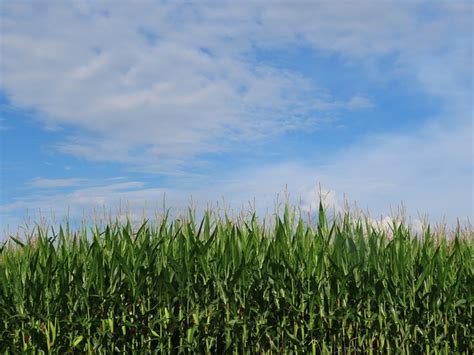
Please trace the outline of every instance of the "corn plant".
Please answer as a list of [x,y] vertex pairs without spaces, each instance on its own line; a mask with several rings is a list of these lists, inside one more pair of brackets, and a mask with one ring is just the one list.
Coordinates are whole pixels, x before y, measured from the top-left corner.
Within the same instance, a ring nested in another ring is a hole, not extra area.
[[281,216],[276,214],[272,221],[261,221],[254,215],[236,220],[209,211],[197,222],[193,211],[185,218],[171,220],[166,216],[158,223],[145,222],[136,230],[130,221],[109,223],[104,227],[92,226],[73,231],[66,225],[58,230],[37,228],[25,241],[13,236],[0,250],[0,350],[5,353],[31,352],[60,353],[110,353],[114,352],[161,353],[311,353],[315,354],[352,353],[472,353],[473,283],[473,230],[455,231],[452,237],[433,233],[428,226],[422,235],[415,235],[403,224],[394,224],[389,237],[384,230],[372,227],[368,220],[352,218],[348,213],[339,219],[329,220],[321,205],[315,225],[305,222],[295,209],[286,206]]

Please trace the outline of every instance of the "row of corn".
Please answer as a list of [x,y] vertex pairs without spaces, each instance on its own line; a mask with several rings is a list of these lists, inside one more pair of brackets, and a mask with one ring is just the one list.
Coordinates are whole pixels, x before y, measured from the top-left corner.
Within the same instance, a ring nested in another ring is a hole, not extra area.
[[230,353],[234,354],[277,353],[343,354],[348,353],[470,353],[473,349],[474,244],[472,230],[455,231],[451,237],[433,233],[428,227],[422,234],[415,235],[403,224],[394,224],[390,233],[372,227],[368,221],[352,218],[347,214],[336,220],[329,221],[321,205],[317,224],[305,223],[295,210],[286,205],[284,212],[270,221],[259,221],[255,215],[235,220],[209,211],[197,222],[192,211],[184,218],[171,220],[165,216],[159,223],[145,222],[137,229],[129,222],[113,222],[102,228],[86,226],[73,233],[67,225],[58,230],[37,228],[27,239],[12,238],[0,248],[0,350],[4,353],[32,352],[57,353]]

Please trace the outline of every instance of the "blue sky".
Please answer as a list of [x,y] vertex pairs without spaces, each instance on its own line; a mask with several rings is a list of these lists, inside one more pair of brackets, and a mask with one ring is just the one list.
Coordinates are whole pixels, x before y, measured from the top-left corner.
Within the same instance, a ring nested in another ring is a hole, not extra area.
[[305,209],[314,208],[321,187],[329,205],[341,208],[345,198],[376,216],[388,216],[403,202],[410,218],[452,223],[473,217],[473,85],[472,81],[473,13],[471,1],[431,2],[293,2],[185,3],[142,1],[132,5],[124,1],[106,2],[12,1],[1,4],[0,119],[1,155],[0,228],[14,231],[28,216],[78,217],[105,206],[113,210],[126,203],[133,209],[146,208],[149,212],[161,205],[164,193],[169,207],[184,208],[192,198],[201,206],[223,200],[237,210],[254,199],[260,211],[273,207],[276,196],[288,186],[290,197]]

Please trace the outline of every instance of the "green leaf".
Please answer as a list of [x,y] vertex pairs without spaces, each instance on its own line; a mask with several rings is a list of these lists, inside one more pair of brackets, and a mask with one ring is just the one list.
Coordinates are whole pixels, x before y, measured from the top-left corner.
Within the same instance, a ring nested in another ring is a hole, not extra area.
[[12,236],[10,236],[10,240],[11,238],[16,244],[21,246],[22,248],[25,247],[25,244],[16,238]]
[[82,335],[78,337],[74,340],[73,344],[73,347],[75,347],[80,344],[84,337]]

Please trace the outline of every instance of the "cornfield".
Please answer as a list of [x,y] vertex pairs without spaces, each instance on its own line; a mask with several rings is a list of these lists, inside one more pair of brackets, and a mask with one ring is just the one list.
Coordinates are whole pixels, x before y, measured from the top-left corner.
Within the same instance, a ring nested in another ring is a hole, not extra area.
[[3,353],[33,352],[58,353],[233,353],[237,354],[282,353],[344,354],[349,353],[472,353],[473,287],[473,231],[453,231],[453,236],[435,234],[428,228],[420,235],[415,235],[406,225],[394,223],[390,233],[374,227],[366,220],[345,214],[338,219],[330,219],[321,205],[316,223],[305,222],[295,209],[286,206],[281,215],[276,214],[272,220],[259,220],[254,214],[246,218],[235,219],[209,211],[197,222],[193,210],[184,218],[165,217],[158,223],[145,222],[137,229],[129,222],[111,222],[104,226],[84,226],[73,232],[67,224],[57,230],[37,228],[31,236],[22,240],[12,237],[0,250],[0,348]]

